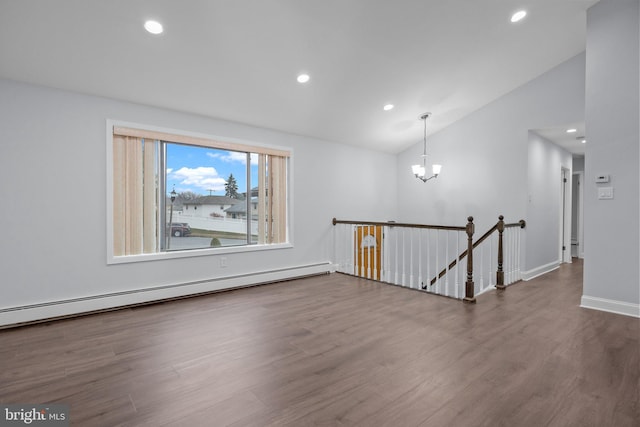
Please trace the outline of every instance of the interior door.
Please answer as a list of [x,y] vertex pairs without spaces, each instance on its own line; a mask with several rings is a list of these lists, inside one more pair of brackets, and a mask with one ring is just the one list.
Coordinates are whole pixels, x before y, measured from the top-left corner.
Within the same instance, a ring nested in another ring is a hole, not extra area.
[[367,226],[357,226],[355,230],[355,240],[356,244],[355,251],[355,275],[381,281],[382,259],[381,254],[383,233],[382,232],[382,226],[377,226],[369,225]]

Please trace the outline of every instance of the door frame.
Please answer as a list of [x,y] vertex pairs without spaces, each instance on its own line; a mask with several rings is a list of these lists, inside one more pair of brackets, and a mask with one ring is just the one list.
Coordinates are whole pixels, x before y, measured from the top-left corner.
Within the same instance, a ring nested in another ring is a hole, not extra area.
[[572,203],[571,192],[572,186],[571,181],[572,179],[571,170],[565,167],[561,167],[560,182],[560,211],[559,215],[560,219],[559,236],[559,256],[558,258],[560,263],[572,263],[571,252],[571,221]]
[[573,192],[573,183],[577,182],[576,206],[572,205],[572,210],[575,209],[576,213],[577,225],[576,223],[577,234],[576,238],[578,243],[577,254],[578,258],[583,259],[584,257],[584,234],[583,211],[583,193],[584,171],[572,172],[572,194]]

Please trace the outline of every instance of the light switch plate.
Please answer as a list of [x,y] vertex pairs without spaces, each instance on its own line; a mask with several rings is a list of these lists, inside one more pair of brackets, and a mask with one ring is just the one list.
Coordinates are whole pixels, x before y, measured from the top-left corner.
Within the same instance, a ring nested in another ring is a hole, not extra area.
[[613,199],[614,197],[614,191],[613,187],[602,187],[598,188],[598,199],[601,200]]

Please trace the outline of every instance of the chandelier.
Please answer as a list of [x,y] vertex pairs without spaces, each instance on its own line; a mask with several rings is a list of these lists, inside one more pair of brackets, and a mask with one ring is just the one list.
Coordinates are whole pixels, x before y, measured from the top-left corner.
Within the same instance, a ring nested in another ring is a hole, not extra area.
[[426,113],[419,117],[424,121],[424,132],[423,147],[422,164],[412,165],[412,171],[415,177],[425,182],[433,178],[437,178],[441,170],[442,166],[438,164],[432,164],[432,176],[426,178],[426,159],[427,155],[426,150],[426,120],[430,117],[431,113]]

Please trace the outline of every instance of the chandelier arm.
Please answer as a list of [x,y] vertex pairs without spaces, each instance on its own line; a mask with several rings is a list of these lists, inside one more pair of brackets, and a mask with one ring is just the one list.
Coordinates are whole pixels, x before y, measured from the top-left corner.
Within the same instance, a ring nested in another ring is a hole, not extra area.
[[428,178],[422,177],[416,174],[415,177],[419,179],[424,182],[426,182],[434,178],[437,178],[438,176],[438,174],[435,174]]

